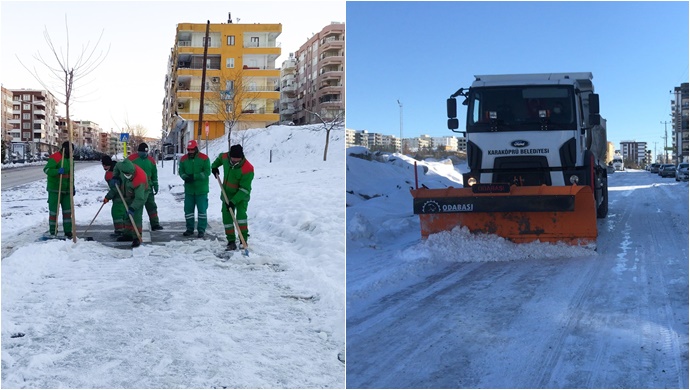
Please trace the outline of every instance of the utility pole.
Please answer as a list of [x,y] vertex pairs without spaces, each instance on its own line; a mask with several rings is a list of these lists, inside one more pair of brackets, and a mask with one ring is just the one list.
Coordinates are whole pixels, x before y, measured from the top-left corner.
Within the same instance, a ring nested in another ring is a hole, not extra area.
[[653,142],[654,144],[654,162],[656,162],[657,156],[657,151],[656,146],[658,142]]
[[203,57],[202,76],[201,83],[200,102],[199,115],[197,137],[198,140],[201,141],[202,128],[203,122],[204,104],[205,86],[206,70],[207,54],[208,50],[209,38],[210,20],[207,20],[207,23],[204,41],[204,50]]
[[664,124],[664,130],[665,128],[664,135],[664,136],[659,137],[664,139],[664,150],[663,148],[664,154],[664,164],[666,164],[668,159],[667,152],[666,147],[667,149],[667,141],[668,137],[667,132],[667,124],[671,122],[668,121],[660,121],[661,124]]
[[398,98],[397,102],[399,106],[400,110],[400,154],[403,154],[403,107],[402,103],[401,103]]

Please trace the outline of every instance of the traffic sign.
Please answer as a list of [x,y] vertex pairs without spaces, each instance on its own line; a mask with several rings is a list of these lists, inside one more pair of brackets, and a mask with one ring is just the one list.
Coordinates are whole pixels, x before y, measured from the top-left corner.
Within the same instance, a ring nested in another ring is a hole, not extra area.
[[129,133],[120,133],[120,142],[128,142],[129,137]]

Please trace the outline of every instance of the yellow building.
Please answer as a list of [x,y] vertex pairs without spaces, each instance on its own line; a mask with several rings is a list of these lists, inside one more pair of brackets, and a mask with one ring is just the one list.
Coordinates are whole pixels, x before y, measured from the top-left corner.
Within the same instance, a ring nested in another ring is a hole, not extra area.
[[[266,126],[279,121],[279,88],[280,70],[274,63],[281,53],[281,48],[277,46],[276,39],[282,32],[282,24],[236,24],[230,23],[208,24],[208,45],[205,49],[206,24],[181,23],[177,25],[175,43],[169,59],[169,71],[166,77],[166,94],[163,111],[163,129],[169,132],[174,129],[177,118],[176,114],[188,121],[185,131],[175,143],[182,145],[190,139],[206,139],[206,122],[209,130],[208,140],[223,136],[230,127],[232,131]],[[198,120],[203,96],[203,120]],[[204,50],[208,51],[204,64]],[[205,81],[202,86],[202,77]]]

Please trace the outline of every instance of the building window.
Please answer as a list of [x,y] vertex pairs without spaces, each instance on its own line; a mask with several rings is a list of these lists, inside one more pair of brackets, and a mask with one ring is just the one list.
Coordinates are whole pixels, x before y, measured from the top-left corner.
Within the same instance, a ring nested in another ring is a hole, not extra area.
[[259,47],[259,37],[250,37],[250,43],[251,43],[250,47]]
[[203,37],[202,40],[203,44],[204,42],[204,47],[211,47],[211,37]]
[[234,35],[231,35],[227,36],[227,45],[230,46],[234,46],[235,44],[235,37]]
[[22,115],[22,119],[27,120],[31,119],[31,114],[29,113],[23,113]]
[[29,101],[31,100],[31,96],[28,94],[24,94],[22,100],[25,101]]
[[235,64],[234,58],[226,58],[226,68],[234,68]]
[[29,104],[23,104],[23,110],[30,110],[31,105]]
[[30,129],[30,123],[26,122],[25,122],[23,123],[22,124],[22,129],[26,130]]
[[233,91],[234,89],[234,80],[227,80],[226,82],[226,86],[225,90],[228,91]]

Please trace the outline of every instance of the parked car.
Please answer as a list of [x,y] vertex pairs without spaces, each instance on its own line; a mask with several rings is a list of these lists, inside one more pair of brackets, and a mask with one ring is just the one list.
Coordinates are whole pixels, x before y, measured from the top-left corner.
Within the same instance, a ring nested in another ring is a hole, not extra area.
[[650,167],[649,171],[652,173],[659,173],[659,169],[661,164],[655,163],[654,163],[650,165]]
[[671,177],[675,177],[676,175],[676,167],[672,164],[664,164],[662,169],[661,169],[659,174],[662,178]]
[[668,166],[675,166],[672,164],[661,164],[659,168],[658,176],[662,176],[662,173],[663,169],[667,167]]
[[687,163],[680,163],[677,168],[675,177],[676,181],[688,181],[688,168],[689,164]]

